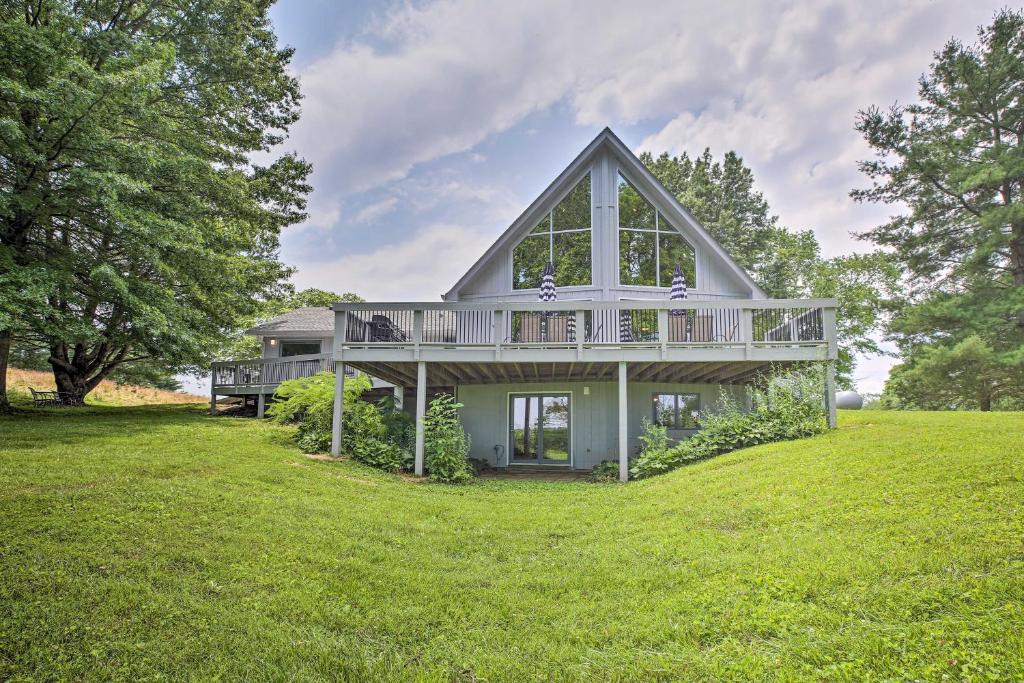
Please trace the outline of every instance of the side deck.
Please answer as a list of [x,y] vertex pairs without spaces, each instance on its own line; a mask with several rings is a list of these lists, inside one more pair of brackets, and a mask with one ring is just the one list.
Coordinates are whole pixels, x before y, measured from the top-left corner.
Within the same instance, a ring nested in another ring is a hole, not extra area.
[[277,358],[219,361],[211,363],[211,382],[213,395],[240,396],[273,393],[278,385],[287,380],[313,376],[321,372],[335,370],[335,364],[330,353]]

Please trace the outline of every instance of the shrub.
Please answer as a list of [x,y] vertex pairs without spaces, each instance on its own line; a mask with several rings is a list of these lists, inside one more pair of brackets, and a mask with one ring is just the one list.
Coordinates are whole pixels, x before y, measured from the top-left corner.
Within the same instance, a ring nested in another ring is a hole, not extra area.
[[[301,450],[309,453],[326,451],[330,449],[334,387],[334,373],[324,372],[313,376],[286,381],[280,384],[275,394],[275,402],[269,406],[266,412],[274,421],[283,424],[290,423],[298,425],[296,440]],[[346,405],[350,388],[354,392],[357,388],[358,378],[351,383],[346,383]]]
[[657,452],[669,449],[670,443],[667,432],[667,428],[652,421],[645,416],[641,421],[642,433],[639,439],[641,443],[640,450],[641,454],[648,452]]
[[820,368],[812,367],[783,373],[777,372],[754,385],[751,390],[753,411],[744,411],[730,395],[724,395],[712,409],[701,415],[701,429],[695,435],[673,447],[653,431],[641,438],[644,446],[630,473],[636,478],[644,478],[665,472],[687,463],[701,460],[737,449],[771,442],[801,438],[823,432],[827,427],[823,396],[823,376]]
[[441,394],[431,401],[424,418],[425,447],[425,465],[432,480],[445,483],[464,483],[473,478],[473,470],[468,460],[470,441],[459,420],[458,411],[462,406],[450,394]]
[[619,465],[616,461],[603,460],[599,464],[594,466],[588,478],[590,482],[601,483],[605,483],[617,481],[619,474]]
[[[372,386],[368,377],[361,375],[346,380],[343,399],[344,415],[342,427],[342,451],[350,454],[353,459],[387,471],[398,471],[407,462],[401,440],[394,437],[389,428],[399,429],[400,420],[392,416],[386,417],[379,407],[362,400],[361,395]],[[334,396],[334,373],[324,372],[310,377],[284,381],[275,392],[276,401],[266,413],[279,423],[293,423],[298,425],[296,440],[300,449],[307,453],[324,452],[330,449]]]

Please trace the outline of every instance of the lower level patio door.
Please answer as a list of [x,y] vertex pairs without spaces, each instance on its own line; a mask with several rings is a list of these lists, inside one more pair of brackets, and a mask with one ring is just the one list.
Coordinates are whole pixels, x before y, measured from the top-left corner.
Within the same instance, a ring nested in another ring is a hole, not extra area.
[[545,393],[541,394],[511,394],[509,398],[509,432],[510,464],[536,464],[571,465],[571,395],[566,393]]

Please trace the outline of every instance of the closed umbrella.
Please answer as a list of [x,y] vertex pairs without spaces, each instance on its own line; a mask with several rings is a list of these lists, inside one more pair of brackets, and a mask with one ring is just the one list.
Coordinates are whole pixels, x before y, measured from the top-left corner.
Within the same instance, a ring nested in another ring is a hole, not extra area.
[[[670,300],[686,300],[688,296],[686,281],[680,266],[677,264],[674,270],[670,295]],[[670,335],[670,342],[671,341],[685,341],[685,331],[686,321],[684,317],[682,321],[683,328],[678,335]],[[673,316],[681,316],[685,315],[685,310],[679,309],[672,309],[669,313]],[[672,340],[671,336],[678,336],[679,339]]]
[[620,342],[630,342],[634,341],[632,333],[632,316],[630,310],[623,310],[620,312],[619,329],[619,338]]
[[[543,272],[541,285],[538,299],[542,302],[552,302],[557,301],[557,297],[556,288],[554,280],[554,268],[552,263],[548,261]],[[575,314],[569,314],[566,325],[568,339],[575,342]],[[544,334],[546,340],[547,334],[547,321],[549,317],[556,315],[554,312],[548,311],[544,313]]]
[[554,271],[553,264],[549,261],[544,268],[540,290],[538,298],[540,302],[549,302],[556,301],[556,292],[554,280]]
[[[672,283],[670,294],[670,300],[686,300],[688,297],[687,285],[680,266],[677,264],[675,268]],[[680,315],[686,312],[679,309],[675,309],[670,312],[674,315]]]

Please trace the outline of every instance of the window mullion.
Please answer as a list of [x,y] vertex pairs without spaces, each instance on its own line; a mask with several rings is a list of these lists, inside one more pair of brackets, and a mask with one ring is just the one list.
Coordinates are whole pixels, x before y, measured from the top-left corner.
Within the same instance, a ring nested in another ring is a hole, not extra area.
[[553,263],[554,258],[553,257],[553,209],[549,214],[549,261]]
[[656,286],[660,288],[660,234],[659,230],[660,220],[660,212],[655,209],[655,241],[654,245],[656,265]]

